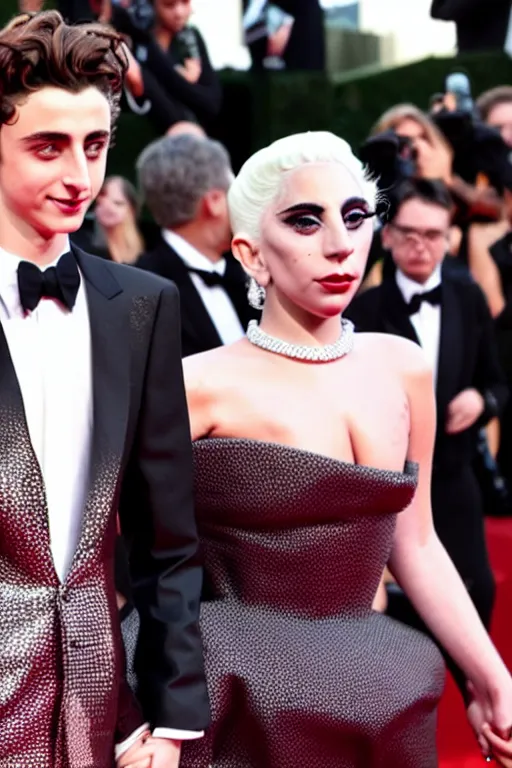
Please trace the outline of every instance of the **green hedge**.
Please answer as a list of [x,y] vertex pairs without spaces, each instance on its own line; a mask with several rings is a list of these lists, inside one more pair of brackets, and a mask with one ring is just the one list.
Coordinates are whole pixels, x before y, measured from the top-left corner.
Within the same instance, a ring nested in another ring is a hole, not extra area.
[[[252,74],[226,71],[221,73],[225,93],[223,109],[213,134],[225,143],[231,153],[235,170],[254,151],[274,139],[296,132],[307,130],[332,130],[347,139],[356,150],[365,138],[376,119],[389,107],[400,102],[410,101],[425,109],[432,93],[442,90],[445,75],[460,67],[470,75],[475,96],[497,84],[512,83],[512,60],[499,52],[452,58],[431,58],[400,67],[385,69],[376,67],[330,78],[325,75],[296,73],[268,73],[258,76]],[[123,113],[118,129],[116,144],[110,155],[109,171],[133,178],[134,161],[144,146],[156,136],[145,118]],[[0,22],[5,22],[17,9],[17,0],[0,0]]]

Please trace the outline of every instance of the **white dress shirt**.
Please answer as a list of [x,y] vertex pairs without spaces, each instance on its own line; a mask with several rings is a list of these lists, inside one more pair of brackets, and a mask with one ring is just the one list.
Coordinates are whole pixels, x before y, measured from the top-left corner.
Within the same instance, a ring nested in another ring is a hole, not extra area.
[[[437,383],[438,362],[441,324],[441,305],[434,306],[427,301],[423,301],[418,312],[410,316],[410,320],[417,335],[421,345],[433,370],[434,384]],[[425,284],[420,284],[412,280],[399,270],[396,271],[396,282],[405,302],[409,303],[413,295],[425,293],[434,289],[441,284],[441,266],[438,265]]]
[[[92,429],[92,375],[90,330],[87,302],[82,280],[73,311],[69,311],[54,300],[42,299],[34,311],[25,314],[19,300],[17,269],[21,258],[0,249],[0,317],[21,392],[31,442],[40,467],[46,492],[51,548],[56,573],[61,582],[65,581],[78,543],[88,484]],[[70,250],[68,243],[62,252]]]
[[[191,272],[190,277],[216,329],[223,344],[229,344],[239,340],[245,333],[238,316],[228,295],[222,286],[207,286],[200,275]],[[224,275],[226,268],[226,260],[223,258],[217,262],[213,263],[205,256],[178,234],[169,230],[162,230],[162,236],[167,243],[179,256],[187,267]]]
[[243,25],[244,29],[248,28],[252,25],[256,23],[261,16],[264,9],[267,4],[268,0],[250,0],[243,16]]
[[506,53],[510,56],[512,56],[512,6],[509,17],[508,26],[504,49]]
[[[88,306],[82,278],[75,303],[71,312],[52,299],[42,299],[34,311],[25,313],[20,303],[17,276],[19,257],[0,249],[0,318],[20,388],[31,442],[42,473],[47,500],[51,550],[57,576],[63,583],[70,569],[79,538],[88,487],[93,421],[93,391],[91,339]],[[179,740],[201,737],[202,733],[160,728],[152,735]],[[116,756],[122,755],[148,726],[144,725],[116,749]],[[70,250],[68,242],[61,253]]]

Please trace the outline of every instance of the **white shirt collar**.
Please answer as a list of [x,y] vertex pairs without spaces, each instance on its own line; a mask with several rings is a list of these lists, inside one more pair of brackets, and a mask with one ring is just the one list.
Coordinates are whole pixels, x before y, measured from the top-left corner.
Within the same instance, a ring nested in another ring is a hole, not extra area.
[[224,257],[217,262],[213,263],[180,235],[170,230],[162,229],[162,235],[163,239],[172,249],[176,251],[187,267],[194,269],[198,269],[209,272],[215,272],[224,276],[226,264]]
[[401,292],[405,302],[409,304],[414,294],[422,294],[431,290],[432,290],[441,284],[441,264],[439,264],[428,279],[424,284],[418,283],[409,278],[399,269],[396,270],[396,282],[398,287]]
[[[8,316],[11,316],[22,311],[20,302],[18,286],[17,273],[19,263],[25,259],[0,247],[0,299],[3,303]],[[68,237],[66,240],[58,257],[49,264],[45,265],[45,269],[56,265],[62,255],[70,250],[70,243]]]

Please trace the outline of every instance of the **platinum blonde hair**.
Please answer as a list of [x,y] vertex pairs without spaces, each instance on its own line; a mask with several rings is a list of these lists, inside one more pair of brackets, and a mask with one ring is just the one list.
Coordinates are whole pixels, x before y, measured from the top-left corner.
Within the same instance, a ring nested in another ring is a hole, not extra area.
[[232,230],[235,234],[244,233],[256,239],[259,235],[261,218],[265,210],[277,196],[283,179],[283,175],[307,164],[326,163],[339,163],[350,173],[361,188],[361,195],[373,208],[377,201],[377,185],[361,162],[353,153],[348,143],[330,132],[308,132],[292,135],[278,140],[251,156],[242,167],[228,193],[228,201]]

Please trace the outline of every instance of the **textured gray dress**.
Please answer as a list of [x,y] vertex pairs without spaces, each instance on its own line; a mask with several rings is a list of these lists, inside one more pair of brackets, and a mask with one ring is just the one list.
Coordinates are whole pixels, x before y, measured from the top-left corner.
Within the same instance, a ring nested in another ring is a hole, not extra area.
[[302,450],[246,439],[206,439],[195,444],[196,504],[206,566],[206,592],[201,621],[214,722],[204,739],[184,744],[182,768],[432,768],[436,767],[436,707],[444,686],[444,664],[436,647],[428,638],[371,610],[372,602],[391,547],[397,514],[409,504],[416,489],[416,466],[408,463],[403,473],[356,466]]

